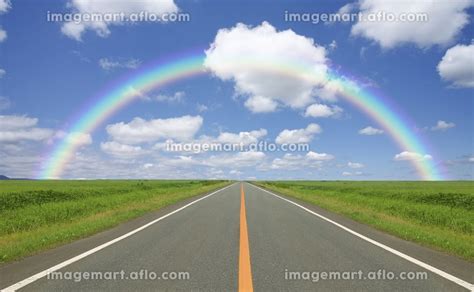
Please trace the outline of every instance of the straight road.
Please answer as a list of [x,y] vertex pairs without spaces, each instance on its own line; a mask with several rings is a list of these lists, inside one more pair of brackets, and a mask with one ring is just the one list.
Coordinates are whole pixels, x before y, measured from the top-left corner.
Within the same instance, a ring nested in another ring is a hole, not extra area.
[[[51,279],[46,276],[27,279],[7,289],[18,288],[22,291],[128,291],[142,290],[259,291],[451,291],[466,291],[472,288],[472,280],[448,273],[424,262],[414,262],[411,256],[393,251],[389,247],[375,243],[345,229],[289,201],[247,183],[238,183],[178,209],[168,216],[150,224],[141,230],[87,255],[69,261],[56,271],[66,279]],[[401,277],[417,277],[423,279],[402,280]],[[473,267],[468,263],[462,263],[462,269]],[[103,279],[85,279],[93,274]]]

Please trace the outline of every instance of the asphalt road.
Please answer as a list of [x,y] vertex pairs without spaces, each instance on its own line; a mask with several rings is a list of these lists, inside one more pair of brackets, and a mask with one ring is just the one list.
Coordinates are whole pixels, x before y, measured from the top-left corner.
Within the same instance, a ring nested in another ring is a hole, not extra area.
[[[226,291],[240,290],[271,291],[466,291],[467,289],[453,280],[458,279],[469,285],[472,281],[473,264],[420,247],[363,227],[358,232],[385,246],[392,242],[396,252],[402,250],[401,255],[387,250],[287,201],[247,183],[238,183],[189,205],[181,205],[165,212],[172,214],[129,236],[68,264],[56,271],[68,279],[50,279],[41,277],[22,287],[20,291],[98,291],[175,290]],[[64,255],[68,250],[67,245],[58,251],[62,256],[45,264],[48,258],[55,258],[55,251],[26,259],[22,262],[0,267],[1,287],[9,286],[51,267],[64,261]],[[335,217],[341,225],[358,229],[350,220]],[[70,247],[70,259],[87,250]],[[101,272],[102,280],[84,279],[95,272]],[[409,260],[403,256],[418,258],[427,259],[420,262],[429,268]],[[425,279],[401,280],[403,276],[417,276]],[[166,277],[184,277],[185,279],[162,279]],[[79,245],[87,246],[88,239]],[[149,223],[157,218],[147,218]]]

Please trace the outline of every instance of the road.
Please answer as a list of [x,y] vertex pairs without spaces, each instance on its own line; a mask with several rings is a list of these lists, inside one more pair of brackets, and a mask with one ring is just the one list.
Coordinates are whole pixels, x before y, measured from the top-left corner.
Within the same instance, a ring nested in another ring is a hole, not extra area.
[[[54,258],[55,251],[0,268],[2,287],[18,288],[22,291],[131,291],[139,290],[266,291],[467,291],[472,282],[472,264],[387,236],[375,231],[354,230],[344,226],[358,226],[349,220],[340,219],[336,222],[290,201],[246,183],[236,183],[227,188],[203,197],[186,205],[180,206],[157,219],[149,219],[148,225],[112,242],[107,239],[104,246],[95,250],[76,248],[71,253],[68,260],[46,260]],[[54,269],[67,279],[49,279],[45,270],[59,264]],[[93,272],[101,272],[102,279],[84,279]],[[417,254],[433,262],[417,261]],[[424,279],[404,280],[399,278],[414,276]],[[438,261],[443,267],[435,267],[436,259],[446,259]],[[392,249],[386,245],[391,241],[396,248]],[[185,278],[170,280],[165,277],[181,277]],[[64,254],[69,248],[65,247],[60,250]],[[37,276],[31,279],[34,268]],[[89,239],[78,245],[86,245]]]

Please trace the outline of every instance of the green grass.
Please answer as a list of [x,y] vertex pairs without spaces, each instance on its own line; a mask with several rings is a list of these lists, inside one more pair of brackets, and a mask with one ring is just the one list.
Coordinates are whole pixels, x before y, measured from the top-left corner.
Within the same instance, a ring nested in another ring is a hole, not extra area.
[[8,180],[0,182],[0,262],[7,262],[96,233],[105,229],[115,226],[120,223],[191,197],[222,187],[230,182],[224,181],[196,181],[122,180],[112,181],[108,180],[86,181],[22,181]]
[[433,182],[381,182],[329,181],[325,182],[307,181],[283,181],[281,182],[260,182],[259,185],[292,197],[314,204],[331,211],[341,214],[399,237],[408,240],[461,257],[474,262],[474,181]]

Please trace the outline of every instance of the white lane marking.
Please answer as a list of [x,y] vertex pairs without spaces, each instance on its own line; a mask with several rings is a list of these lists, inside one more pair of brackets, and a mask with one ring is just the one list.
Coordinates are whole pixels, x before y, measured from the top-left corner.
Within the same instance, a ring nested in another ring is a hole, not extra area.
[[179,212],[188,207],[217,193],[226,189],[236,184],[236,183],[230,185],[215,191],[205,196],[195,200],[189,203],[184,206],[169,213],[146,224],[131,231],[123,235],[76,256],[58,264],[52,267],[40,272],[14,284],[1,290],[2,292],[6,292],[15,291],[27,285],[32,283],[45,276],[52,272],[56,271],[82,259],[103,249],[126,238],[131,236],[136,233],[178,212]]
[[457,277],[450,274],[414,258],[392,248],[367,237],[332,220],[311,210],[288,199],[282,197],[271,192],[267,190],[254,185],[250,184],[252,186],[263,191],[272,195],[278,198],[294,205],[334,225],[364,240],[385,250],[402,258],[415,264],[436,274],[461,286],[469,290],[470,291],[474,291],[474,285]]

